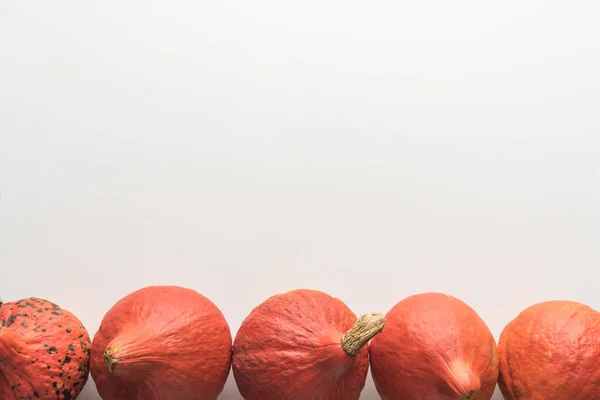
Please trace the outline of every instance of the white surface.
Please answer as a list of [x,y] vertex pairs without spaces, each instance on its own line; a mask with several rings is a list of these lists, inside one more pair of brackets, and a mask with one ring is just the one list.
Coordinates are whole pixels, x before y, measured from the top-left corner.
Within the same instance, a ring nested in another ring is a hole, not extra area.
[[[260,0],[225,2],[210,1],[0,2],[0,262],[3,298],[11,300],[34,295],[51,299],[78,314],[93,335],[105,311],[126,293],[149,284],[178,284],[194,288],[211,298],[224,312],[234,332],[250,309],[272,294],[299,287],[319,288],[341,298],[357,313],[387,309],[410,293],[435,290],[454,294],[475,307],[497,337],[504,325],[526,306],[545,299],[568,298],[600,307],[597,267],[600,263],[600,46],[599,3],[592,1],[477,1],[369,2]],[[238,399],[232,379],[221,399]],[[98,399],[91,382],[81,400]],[[370,382],[363,399],[378,398]]]

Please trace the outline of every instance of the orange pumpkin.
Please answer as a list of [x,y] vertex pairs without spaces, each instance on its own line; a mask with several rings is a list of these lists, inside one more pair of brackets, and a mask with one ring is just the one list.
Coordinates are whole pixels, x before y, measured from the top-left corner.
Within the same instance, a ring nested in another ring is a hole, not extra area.
[[0,399],[5,400],[39,399],[46,400],[74,400],[80,393],[87,381],[89,368],[90,340],[88,333],[80,321],[73,314],[46,300],[35,298],[29,298],[14,302],[4,303],[0,300]]
[[498,375],[498,362],[495,355],[496,345],[494,338],[484,322],[473,309],[461,301],[448,295],[437,293],[426,293],[409,297],[396,304],[386,315],[386,330],[371,341],[371,372],[378,391],[383,400],[413,399],[426,400],[489,400],[495,388]]
[[154,286],[139,290],[120,300],[105,316],[92,344],[91,372],[101,397],[105,400],[132,400],[136,399],[151,400],[215,400],[222,391],[230,370],[232,339],[228,325],[219,309],[207,298],[192,290],[173,286]]
[[506,400],[595,400],[600,399],[600,313],[583,304],[569,301],[549,301],[536,304],[526,309],[507,325],[501,334],[498,347],[498,354],[500,362],[500,376],[499,383],[502,392]]
[[366,315],[357,320],[356,315],[341,301],[322,292],[302,289],[273,296],[254,309],[241,325],[234,343],[233,358],[233,373],[241,395],[247,400],[357,400],[365,384],[368,367],[368,341],[383,329],[385,322],[383,315],[374,313]]

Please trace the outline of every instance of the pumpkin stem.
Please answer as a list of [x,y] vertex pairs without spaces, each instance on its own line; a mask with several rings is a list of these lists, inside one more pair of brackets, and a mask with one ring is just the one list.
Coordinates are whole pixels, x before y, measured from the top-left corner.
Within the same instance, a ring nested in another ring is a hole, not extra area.
[[104,353],[104,361],[110,373],[111,372],[112,374],[115,364],[117,364],[118,360],[112,357],[115,352],[119,350],[119,348],[118,347],[113,350],[111,347],[107,347],[107,348]]
[[474,399],[477,394],[477,391],[471,391],[465,394],[466,395],[461,396],[459,400],[469,400]]
[[369,313],[360,317],[350,329],[342,336],[341,343],[343,350],[348,354],[353,356],[359,353],[363,346],[372,338],[381,332],[385,326],[386,320],[384,315],[377,313]]
[[3,300],[0,296],[0,307],[4,304]]

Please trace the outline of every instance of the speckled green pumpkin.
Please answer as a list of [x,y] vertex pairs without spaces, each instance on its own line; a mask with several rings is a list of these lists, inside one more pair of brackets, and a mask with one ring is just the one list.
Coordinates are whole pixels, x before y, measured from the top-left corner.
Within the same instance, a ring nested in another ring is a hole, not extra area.
[[90,347],[90,336],[80,321],[71,313],[48,301],[36,298],[30,298],[14,302],[0,304],[0,399],[7,400],[41,399],[46,400],[73,400],[78,396],[88,379]]

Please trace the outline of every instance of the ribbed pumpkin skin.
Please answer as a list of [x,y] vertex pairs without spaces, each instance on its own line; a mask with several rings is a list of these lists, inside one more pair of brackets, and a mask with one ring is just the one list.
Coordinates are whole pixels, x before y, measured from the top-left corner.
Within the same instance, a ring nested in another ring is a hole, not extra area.
[[241,394],[245,400],[357,400],[364,386],[368,369],[368,344],[363,347],[357,355],[351,357],[341,347],[341,337],[357,321],[356,315],[341,301],[319,291],[301,289],[273,296],[254,309],[242,324],[235,339],[233,351],[233,370],[235,379]]
[[[117,302],[105,316],[92,344],[91,372],[101,397],[106,400],[214,400],[222,391],[230,370],[232,338],[228,324],[220,311],[210,300],[193,290],[172,286],[154,286],[135,291]],[[114,350],[113,357],[117,361],[111,374],[105,362],[104,355],[108,347]]]
[[[496,345],[494,338],[486,325],[473,309],[458,299],[441,293],[425,293],[409,297],[396,304],[386,315],[387,323],[382,333],[374,338],[371,343],[371,372],[377,389],[383,400],[401,400],[408,399],[431,400],[457,400],[463,398],[482,400],[489,400],[494,391],[498,375],[498,362],[495,355]],[[477,392],[476,397],[469,397],[469,392]]]
[[567,301],[548,301],[531,306],[522,312],[506,326],[500,337],[498,349],[500,364],[500,387],[505,399],[510,400],[600,400],[600,313],[583,304]]
[[0,308],[0,399],[5,400],[37,399],[48,400],[73,400],[78,396],[88,379],[90,338],[82,323],[73,314],[46,300],[35,298],[29,298],[14,302],[4,303]]

